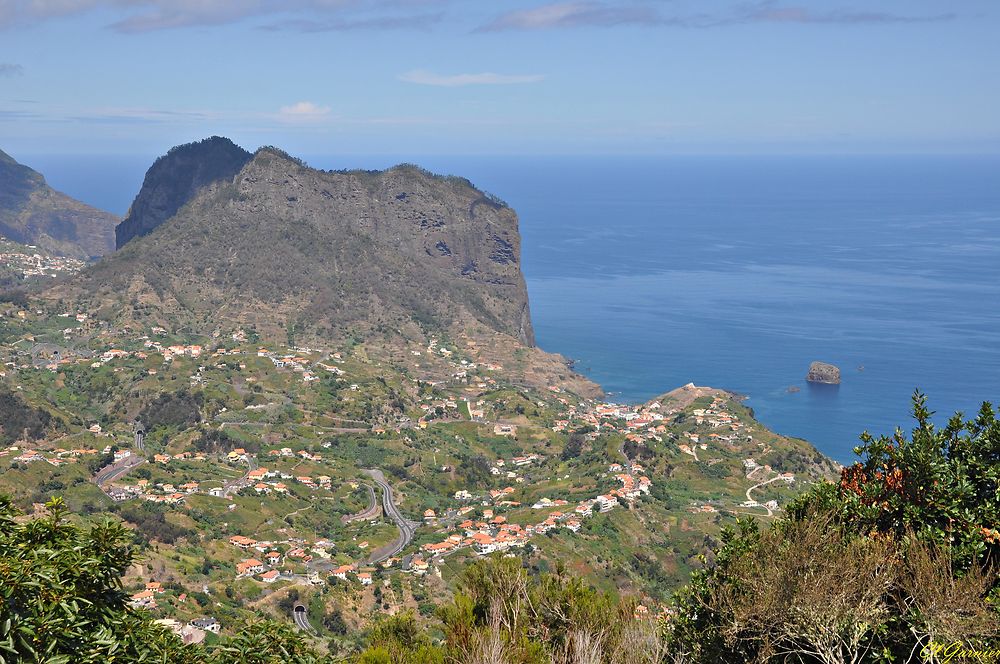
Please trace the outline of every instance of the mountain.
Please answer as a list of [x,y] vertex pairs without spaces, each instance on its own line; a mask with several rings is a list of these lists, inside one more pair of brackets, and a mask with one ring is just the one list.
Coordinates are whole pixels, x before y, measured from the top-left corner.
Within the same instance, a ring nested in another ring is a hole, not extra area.
[[275,148],[261,148],[252,156],[222,137],[173,149],[154,164],[118,233],[119,251],[81,274],[70,289],[110,305],[120,319],[167,320],[196,329],[213,329],[224,323],[252,327],[269,336],[342,337],[365,331],[467,330],[470,326],[500,332],[530,346],[534,344],[524,277],[520,269],[520,241],[517,216],[507,205],[460,178],[435,176],[415,166],[403,165],[384,171],[325,172],[311,168]]
[[0,150],[0,235],[19,243],[36,246],[47,252],[82,259],[93,259],[114,251],[114,227],[118,220],[114,215],[79,202],[49,187],[41,174],[15,160]]
[[231,180],[254,155],[225,138],[214,136],[202,141],[175,147],[162,157],[156,160],[147,172],[141,189],[122,223],[115,230],[116,248],[120,249],[133,238],[146,235],[170,218],[202,188],[215,182]]

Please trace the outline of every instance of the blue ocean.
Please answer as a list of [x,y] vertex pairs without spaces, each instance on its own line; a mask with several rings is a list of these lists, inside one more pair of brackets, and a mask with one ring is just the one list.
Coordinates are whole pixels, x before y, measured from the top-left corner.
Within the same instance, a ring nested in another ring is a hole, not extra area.
[[[572,157],[304,156],[310,164],[322,168],[379,168],[403,161],[415,162],[437,172],[459,174],[507,201],[521,215],[522,255],[539,346],[576,360],[576,369],[600,383],[614,401],[642,401],[690,381],[743,393],[759,419],[782,434],[802,437],[839,462],[851,463],[860,432],[886,433],[910,426],[910,397],[916,388],[926,393],[941,420],[957,409],[972,415],[983,400],[1000,400],[1000,156]],[[94,205],[123,214],[153,158],[22,156],[21,160],[44,172],[53,186]],[[813,359],[839,365],[843,378],[840,387],[812,386],[803,379]]]

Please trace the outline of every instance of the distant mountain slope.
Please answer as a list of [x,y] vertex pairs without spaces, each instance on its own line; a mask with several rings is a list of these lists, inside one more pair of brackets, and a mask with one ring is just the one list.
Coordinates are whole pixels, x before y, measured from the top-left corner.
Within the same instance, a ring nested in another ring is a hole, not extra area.
[[0,150],[0,235],[21,244],[38,246],[47,252],[82,259],[92,259],[114,251],[114,227],[118,220],[114,215],[79,202],[49,187],[41,174],[19,163]]
[[[220,175],[239,161],[239,154],[216,139],[175,149],[151,168],[127,222],[149,235],[133,238],[117,253],[79,275],[69,288],[110,305],[120,318],[169,320],[205,330],[228,323],[254,327],[272,334],[294,333],[341,336],[367,330],[405,330],[483,326],[509,335],[530,346],[534,343],[525,284],[520,268],[520,240],[515,212],[460,178],[434,176],[414,166],[401,166],[382,172],[323,172],[311,168],[273,148],[260,149],[232,178]],[[205,152],[213,162],[207,165],[190,156]],[[177,183],[179,176],[188,171],[203,174]]]
[[202,141],[175,147],[165,155],[156,160],[147,172],[141,189],[122,223],[115,230],[117,248],[121,248],[133,238],[146,235],[170,218],[203,187],[219,181],[230,181],[252,157],[251,153],[241,148],[225,138],[214,136]]

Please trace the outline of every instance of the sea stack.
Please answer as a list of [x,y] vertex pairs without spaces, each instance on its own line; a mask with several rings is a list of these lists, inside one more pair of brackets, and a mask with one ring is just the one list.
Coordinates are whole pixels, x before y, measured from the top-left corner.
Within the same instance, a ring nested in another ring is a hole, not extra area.
[[808,373],[806,376],[807,381],[816,383],[833,384],[840,384],[841,380],[840,369],[834,365],[817,361],[811,363]]

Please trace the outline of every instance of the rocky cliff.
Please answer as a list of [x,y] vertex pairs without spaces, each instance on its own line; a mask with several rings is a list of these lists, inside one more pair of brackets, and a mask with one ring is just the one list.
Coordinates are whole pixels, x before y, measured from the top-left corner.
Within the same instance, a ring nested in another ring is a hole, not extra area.
[[[175,149],[151,168],[130,214],[119,228],[119,240],[131,238],[119,252],[81,274],[71,287],[100,299],[126,318],[170,317],[199,328],[232,323],[274,332],[341,336],[367,330],[463,329],[472,324],[507,334],[530,346],[534,343],[525,283],[520,267],[520,240],[515,212],[460,178],[436,176],[411,165],[381,171],[324,172],[310,168],[276,149],[262,148],[229,178],[225,174],[241,159],[224,138]],[[207,151],[213,164],[203,166],[194,156]]]
[[841,373],[839,368],[834,365],[817,361],[813,361],[810,366],[806,378],[808,382],[831,384],[839,384],[841,381]]
[[135,237],[147,235],[176,214],[179,209],[205,187],[219,181],[230,181],[252,157],[251,153],[241,148],[228,139],[216,136],[198,142],[176,147],[155,161],[146,174],[143,185],[125,218],[115,230],[116,248],[120,248]]
[[81,259],[94,259],[114,250],[114,229],[118,218],[109,213],[89,206],[52,189],[41,174],[15,160],[0,150],[0,235],[21,244],[34,245],[50,253]]

